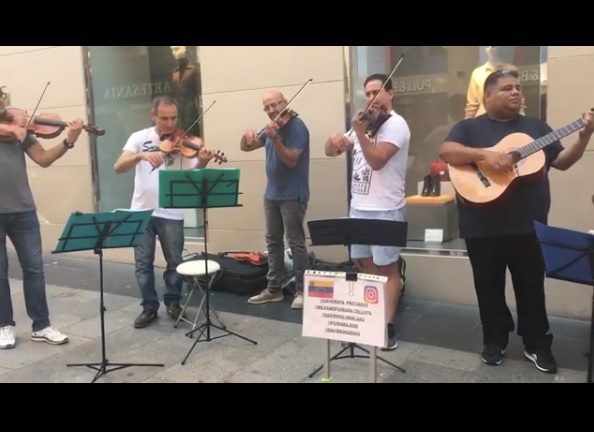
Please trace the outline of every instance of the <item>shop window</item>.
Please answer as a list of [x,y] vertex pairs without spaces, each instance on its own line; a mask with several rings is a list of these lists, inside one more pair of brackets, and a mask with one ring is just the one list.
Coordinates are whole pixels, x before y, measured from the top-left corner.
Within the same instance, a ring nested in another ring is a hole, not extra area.
[[[178,103],[178,126],[185,131],[196,121],[201,112],[201,86],[198,50],[196,46],[86,46],[88,63],[87,69],[90,109],[94,123],[106,129],[106,137],[94,145],[95,179],[98,211],[110,211],[117,208],[129,208],[134,186],[134,170],[124,175],[114,175],[113,166],[129,136],[134,132],[151,126],[150,112],[153,98],[162,94],[172,94]],[[185,210],[186,234],[190,237],[202,237],[202,214],[196,210]],[[191,134],[202,136],[200,122],[190,130]]]
[[[405,57],[392,79],[395,92],[394,109],[407,120],[411,131],[409,166],[406,179],[407,213],[409,224],[408,250],[420,251],[465,252],[464,242],[458,238],[458,214],[453,190],[447,176],[447,169],[437,161],[440,146],[454,124],[466,117],[479,115],[482,111],[481,95],[472,90],[483,85],[488,64],[495,63],[517,68],[521,77],[525,99],[524,114],[546,119],[546,77],[547,47],[535,46],[503,46],[497,47],[475,46],[351,46],[349,56],[351,89],[350,106],[351,113],[365,106],[363,84],[366,77],[374,73],[389,73],[404,53]],[[440,178],[440,197],[422,197],[426,180],[432,173]]]

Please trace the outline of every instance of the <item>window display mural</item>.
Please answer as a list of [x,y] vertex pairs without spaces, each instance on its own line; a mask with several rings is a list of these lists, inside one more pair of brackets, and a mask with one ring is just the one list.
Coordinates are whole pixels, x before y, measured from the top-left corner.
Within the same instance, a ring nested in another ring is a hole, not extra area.
[[[119,156],[129,136],[136,131],[151,126],[150,112],[153,98],[163,94],[174,95],[178,105],[178,127],[186,131],[201,114],[201,91],[200,66],[197,46],[91,46],[87,49],[89,86],[91,105],[91,113],[96,123],[102,125],[108,132],[108,136],[95,146],[95,170],[98,206],[100,211],[110,211],[117,208],[129,208],[134,186],[134,170],[124,175],[116,175],[113,170],[114,163]],[[202,217],[200,212],[193,210],[186,210],[186,230],[189,237],[202,237]],[[188,131],[192,135],[202,136],[201,122]]]

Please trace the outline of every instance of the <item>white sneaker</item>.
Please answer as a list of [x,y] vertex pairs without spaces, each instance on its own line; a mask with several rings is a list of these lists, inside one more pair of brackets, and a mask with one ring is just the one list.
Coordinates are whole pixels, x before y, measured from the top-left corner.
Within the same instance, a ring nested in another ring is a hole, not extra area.
[[13,326],[5,326],[0,328],[0,349],[10,349],[15,347],[16,343],[15,335]]
[[303,309],[304,300],[303,295],[302,293],[298,292],[295,296],[293,301],[292,304],[292,309],[298,310]]
[[56,329],[51,326],[40,331],[32,333],[31,338],[34,341],[42,342],[46,342],[53,345],[59,345],[64,344],[68,342],[68,337],[60,332]]

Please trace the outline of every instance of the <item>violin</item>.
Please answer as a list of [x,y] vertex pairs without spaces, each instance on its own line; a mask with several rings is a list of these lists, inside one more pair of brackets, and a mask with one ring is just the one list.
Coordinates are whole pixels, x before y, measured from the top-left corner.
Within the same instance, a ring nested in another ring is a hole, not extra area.
[[[299,116],[299,114],[292,109],[286,108],[272,121],[278,125],[279,129],[281,129],[287,125],[290,121]],[[259,139],[265,132],[265,128],[263,128],[257,135]]]
[[[6,108],[0,112],[0,123],[7,124],[27,129],[27,133],[35,134],[38,138],[51,139],[58,137],[68,126],[67,122],[63,121],[59,115],[54,113],[40,113],[32,118],[28,111],[16,108]],[[99,136],[105,135],[105,130],[92,125],[84,125],[83,128],[89,133]]]
[[253,252],[233,251],[229,251],[227,252],[222,252],[217,255],[222,258],[232,255],[235,261],[248,263],[255,266],[264,266],[268,264],[268,253],[259,252],[251,251]]
[[[313,79],[308,79],[304,85],[300,89],[287,103],[283,110],[271,121],[277,124],[281,128],[287,125],[290,121],[299,116],[296,112],[289,107],[295,100],[313,81]],[[265,132],[265,127],[256,135],[259,140]]]
[[267,254],[259,252],[246,252],[244,253],[236,253],[234,256],[235,260],[239,262],[246,262],[252,265],[257,266],[264,266],[268,264],[268,258]]
[[[383,90],[390,81],[400,66],[405,57],[402,54],[399,60],[371,102],[368,103],[367,108],[361,115],[361,119],[367,126],[367,133],[370,138],[374,138],[383,124],[391,117],[391,113],[386,109],[382,107],[378,109],[371,109],[379,96],[382,89]],[[350,137],[354,130],[352,127],[346,137]]]
[[[197,157],[200,151],[204,146],[203,142],[200,138],[186,135],[184,131],[180,129],[176,129],[172,134],[164,135],[160,137],[160,149],[165,155],[170,156],[176,154],[181,154],[183,157],[191,159]],[[225,155],[225,154],[218,150],[215,154],[213,159],[220,165],[229,162]]]
[[388,110],[383,107],[378,108],[380,109],[376,109],[362,113],[361,120],[366,124],[367,128],[367,133],[370,138],[374,138],[377,134],[383,125],[392,115]]

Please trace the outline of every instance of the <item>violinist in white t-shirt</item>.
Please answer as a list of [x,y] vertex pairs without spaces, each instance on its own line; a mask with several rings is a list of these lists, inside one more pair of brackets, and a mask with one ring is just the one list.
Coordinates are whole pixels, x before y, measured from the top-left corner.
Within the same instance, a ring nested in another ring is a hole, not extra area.
[[[338,134],[329,138],[326,144],[326,155],[330,157],[338,156],[348,150],[353,150],[351,186],[351,202],[350,217],[360,219],[381,219],[401,222],[405,221],[405,185],[410,137],[411,133],[407,122],[392,109],[393,91],[392,83],[385,74],[375,74],[365,80],[365,92],[366,102],[370,113],[379,112],[387,113],[387,117],[370,134],[361,118],[362,112],[357,112],[352,121],[353,132],[349,134]],[[351,257],[361,272],[388,277],[386,291],[388,344],[383,350],[395,350],[398,345],[393,322],[403,286],[401,275],[401,248],[381,246],[351,245]]]
[[155,288],[154,265],[156,246],[158,237],[167,265],[163,275],[166,291],[163,296],[163,302],[170,317],[176,321],[182,312],[180,304],[182,293],[182,279],[175,269],[182,263],[184,244],[184,218],[182,210],[158,208],[159,170],[166,169],[170,166],[174,169],[192,169],[205,168],[214,156],[213,152],[202,146],[197,158],[185,158],[181,154],[169,155],[165,158],[159,148],[162,137],[172,134],[177,129],[177,105],[172,97],[166,95],[155,98],[151,113],[152,120],[155,126],[141,130],[132,134],[124,147],[123,152],[114,165],[115,173],[122,174],[135,168],[135,186],[131,206],[131,210],[154,210],[140,244],[134,249],[135,257],[136,276],[142,298],[142,311],[134,324],[135,328],[145,328],[157,319],[160,302]]

